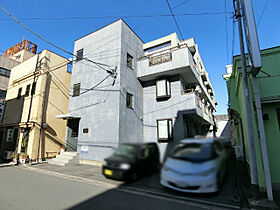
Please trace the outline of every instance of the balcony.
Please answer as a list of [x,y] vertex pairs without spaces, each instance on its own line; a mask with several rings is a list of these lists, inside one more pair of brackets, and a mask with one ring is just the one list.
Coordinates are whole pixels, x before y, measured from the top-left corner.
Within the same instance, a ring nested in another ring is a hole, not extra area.
[[[199,118],[202,124],[213,124],[214,122],[212,116],[212,114],[206,106],[202,99],[200,98],[199,94],[194,91],[190,91],[190,89],[188,90],[183,90],[181,100],[184,101],[186,100],[189,101],[188,104],[182,104],[182,107],[180,111],[186,111],[190,114]],[[192,112],[189,111],[192,110]]]
[[199,83],[199,74],[197,71],[193,61],[192,56],[188,48],[189,47],[183,47],[179,48],[177,47],[155,54],[149,55],[149,56],[138,59],[137,66],[137,76],[139,80],[143,82],[157,79],[158,77],[165,76],[181,75],[185,80],[186,82],[193,83]]

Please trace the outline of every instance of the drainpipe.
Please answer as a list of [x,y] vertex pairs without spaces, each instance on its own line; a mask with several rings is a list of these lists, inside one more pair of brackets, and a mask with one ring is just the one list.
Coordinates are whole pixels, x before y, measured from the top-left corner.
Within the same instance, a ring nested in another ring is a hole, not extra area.
[[262,115],[263,117],[262,110],[259,92],[256,75],[252,74],[253,87],[254,91],[255,99],[255,104],[257,113],[257,117],[259,128],[260,138],[261,150],[264,168],[265,173],[266,185],[268,200],[273,201],[273,196],[271,179],[269,163],[267,149],[265,133],[263,120]]

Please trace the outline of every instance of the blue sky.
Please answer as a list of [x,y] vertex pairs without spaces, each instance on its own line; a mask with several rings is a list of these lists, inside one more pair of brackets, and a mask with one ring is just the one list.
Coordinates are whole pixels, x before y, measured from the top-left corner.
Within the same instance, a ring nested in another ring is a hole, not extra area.
[[[26,25],[36,32],[64,49],[73,52],[74,40],[118,19],[122,17],[139,36],[145,42],[153,40],[169,34],[175,32],[179,34],[172,17],[124,17],[127,16],[150,15],[170,14],[167,4],[165,0],[105,0],[101,1],[87,0],[76,1],[70,0],[51,0],[47,1],[29,0],[1,0],[0,4],[17,18],[44,17],[94,17],[115,16],[112,18],[91,18],[75,20],[71,19],[61,20],[20,20]],[[217,114],[226,113],[228,100],[227,95],[226,86],[222,76],[225,72],[225,65],[230,64],[232,60],[233,26],[232,14],[221,14],[217,15],[200,15],[178,16],[176,17],[184,38],[185,39],[193,37],[198,44],[200,52],[214,89],[218,103],[217,110]],[[38,45],[40,51],[44,49],[49,49],[65,57],[69,56],[41,40],[15,22],[7,19],[9,18],[1,9],[0,14],[0,26],[1,30],[0,49],[0,53],[17,43],[21,41],[25,38]],[[261,49],[269,48],[280,45],[280,0],[269,0],[258,27],[258,32]],[[226,7],[226,12],[233,12],[232,0],[168,0],[175,14],[182,14],[211,12],[224,12]],[[258,24],[267,0],[252,0],[255,13],[256,21]],[[239,54],[239,44],[237,24],[235,24],[234,54]],[[226,32],[228,32],[228,38],[226,38]]]

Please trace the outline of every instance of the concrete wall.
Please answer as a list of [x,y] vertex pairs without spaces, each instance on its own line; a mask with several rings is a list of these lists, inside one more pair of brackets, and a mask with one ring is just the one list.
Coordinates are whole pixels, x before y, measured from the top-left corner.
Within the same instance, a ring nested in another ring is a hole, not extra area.
[[[135,34],[126,24],[127,23],[122,22],[121,52],[120,81],[121,92],[120,97],[119,134],[119,138],[120,142],[142,142],[143,140],[143,90],[141,85],[137,78],[137,71],[140,69],[137,69],[137,58],[143,57],[144,53],[142,47],[143,47],[143,43]],[[127,108],[126,105],[126,94],[127,92],[133,95],[133,109]],[[133,68],[127,67],[127,52],[133,57]]]
[[[113,67],[117,66],[117,77],[115,85],[112,87],[113,79],[111,76],[96,88],[102,91],[89,91],[76,97],[70,97],[69,102],[69,113],[76,117],[80,117],[78,143],[78,151],[81,152],[81,146],[87,147],[87,152],[80,153],[80,159],[103,161],[103,159],[112,153],[113,149],[119,145],[119,130],[120,94],[120,71],[123,71],[121,64],[121,52],[122,22],[118,21],[75,41],[74,53],[83,48],[83,55],[90,60],[106,64]],[[72,96],[74,84],[81,83],[81,93],[94,86],[107,76],[108,76],[108,73],[96,65],[85,60],[81,60],[73,64],[71,84],[71,91],[70,93]],[[83,133],[83,128],[88,128],[88,133]]]
[[[156,81],[147,82],[143,86],[143,105],[144,115],[143,119],[144,129],[144,142],[158,142],[157,135],[157,120],[161,119],[172,118],[173,127],[176,123],[176,129],[174,126],[175,131],[173,135],[173,140],[175,141],[184,138],[183,119],[178,116],[179,111],[187,110],[191,113],[195,113],[196,106],[195,95],[191,94],[182,95],[182,89],[180,80],[178,76],[174,76],[170,78],[166,77],[170,81],[171,89],[171,96],[169,99],[162,101],[156,101]],[[163,159],[167,143],[159,143],[160,151],[161,155],[161,159]]]

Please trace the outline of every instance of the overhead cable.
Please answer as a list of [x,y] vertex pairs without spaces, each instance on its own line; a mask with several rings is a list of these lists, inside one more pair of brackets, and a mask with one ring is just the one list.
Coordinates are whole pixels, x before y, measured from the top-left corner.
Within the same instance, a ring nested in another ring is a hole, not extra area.
[[178,30],[181,37],[181,40],[184,40],[183,37],[182,33],[177,22],[172,9],[170,5],[168,0],[166,0],[167,3],[170,11],[172,15],[173,18]]
[[[170,17],[173,15],[169,14],[158,14],[152,15],[139,15],[115,16],[80,16],[60,17],[26,17],[16,19],[18,20],[31,20],[35,21],[44,20],[77,20],[96,19],[110,19],[127,18],[125,19],[132,18],[144,18],[163,17]],[[190,13],[174,14],[175,17],[180,16],[195,16],[214,15],[220,15],[226,13],[224,12],[203,12],[199,13]],[[6,21],[11,19],[5,18],[0,18],[0,21]],[[231,12],[227,12],[228,14],[232,14]]]

